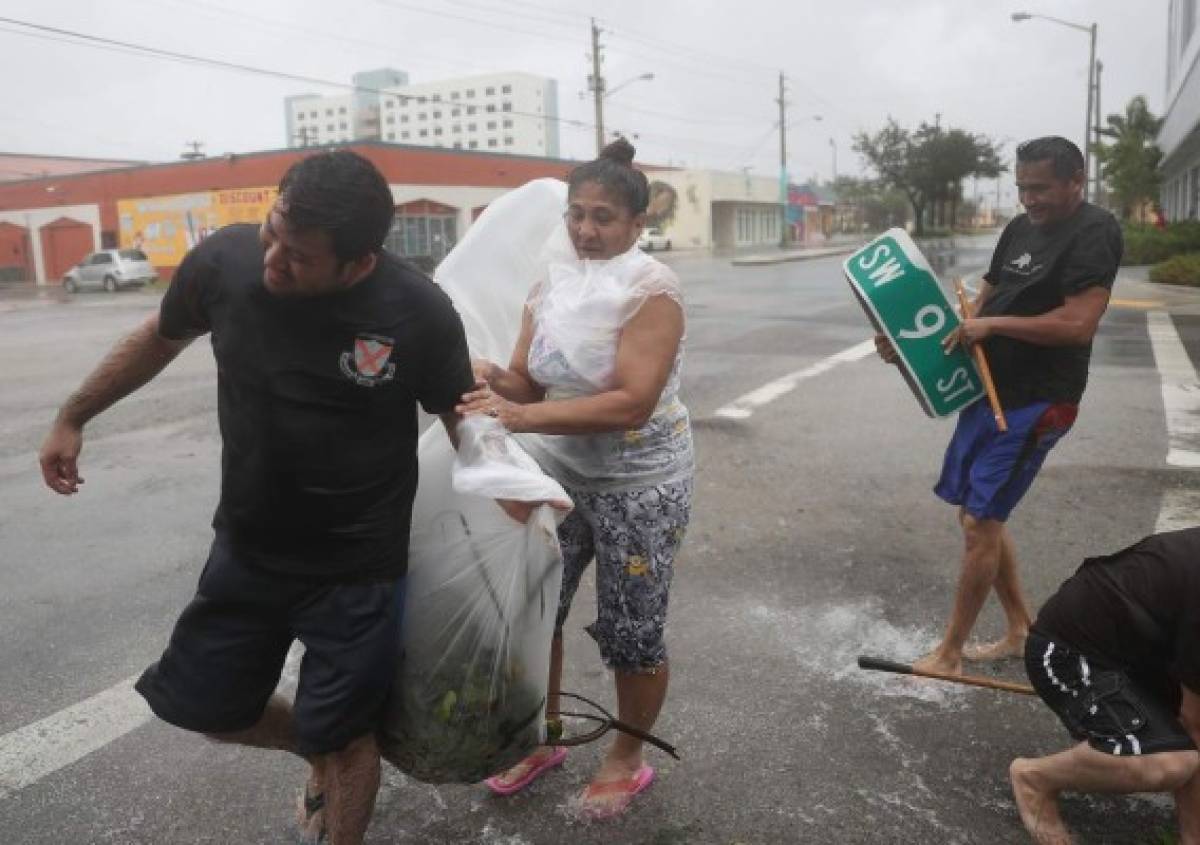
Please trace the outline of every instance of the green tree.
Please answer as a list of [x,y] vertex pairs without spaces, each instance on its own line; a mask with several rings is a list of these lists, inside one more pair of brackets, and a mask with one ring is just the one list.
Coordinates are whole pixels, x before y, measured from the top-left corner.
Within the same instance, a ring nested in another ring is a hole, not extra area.
[[969,176],[995,177],[1005,170],[994,142],[985,136],[954,128],[943,130],[940,126],[923,123],[912,133],[889,117],[887,124],[873,135],[863,131],[855,136],[854,147],[883,183],[903,193],[912,207],[916,234],[923,233],[928,211],[932,206],[938,209],[937,221],[946,221],[945,206],[950,205],[949,220],[953,221],[962,195],[962,181]]
[[892,226],[903,226],[909,218],[909,202],[904,194],[878,180],[841,175],[831,186],[837,197],[842,231],[881,231]]
[[1113,141],[1099,144],[1097,150],[1102,175],[1113,197],[1115,206],[1122,219],[1128,220],[1136,214],[1141,217],[1147,206],[1158,198],[1161,179],[1158,168],[1163,154],[1154,141],[1164,121],[1151,113],[1144,95],[1135,97],[1127,104],[1124,115],[1112,114],[1107,117],[1107,126],[1100,129],[1098,134]]

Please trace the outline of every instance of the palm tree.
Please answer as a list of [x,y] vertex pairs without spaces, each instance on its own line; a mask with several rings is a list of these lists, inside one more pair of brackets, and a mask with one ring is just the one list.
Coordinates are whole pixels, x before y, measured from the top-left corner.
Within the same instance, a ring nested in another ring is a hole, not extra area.
[[1114,199],[1116,208],[1122,219],[1128,220],[1135,216],[1144,223],[1148,208],[1158,197],[1161,177],[1157,169],[1163,154],[1154,141],[1164,121],[1150,112],[1145,97],[1140,95],[1133,98],[1126,106],[1124,115],[1112,114],[1107,117],[1107,126],[1099,129],[1099,135],[1113,140],[1108,144],[1101,143],[1096,148],[1101,167],[1101,172]]

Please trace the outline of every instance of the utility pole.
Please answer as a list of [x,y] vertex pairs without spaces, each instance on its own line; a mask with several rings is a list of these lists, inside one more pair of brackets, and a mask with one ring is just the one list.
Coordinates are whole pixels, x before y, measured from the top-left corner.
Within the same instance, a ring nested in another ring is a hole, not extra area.
[[788,187],[786,141],[786,87],[784,74],[781,70],[779,77],[779,93],[777,101],[779,108],[780,147],[780,196],[781,218],[780,247],[785,248],[788,243],[788,223],[787,219],[788,201]]
[[192,160],[203,159],[205,156],[201,149],[205,145],[201,141],[189,141],[184,144],[185,147],[190,147],[191,149],[181,154],[181,159],[186,160]]
[[1101,166],[1099,154],[1101,123],[1102,118],[1101,103],[1101,77],[1103,69],[1103,63],[1098,59],[1095,64],[1095,118],[1093,130],[1095,139],[1096,159],[1096,165],[1093,198],[1097,205],[1103,201]]
[[1097,25],[1093,22],[1088,29],[1090,33],[1090,44],[1088,78],[1087,115],[1084,156],[1085,166],[1084,201],[1089,200],[1089,180],[1092,155],[1092,122],[1094,98],[1093,96],[1096,83],[1096,66],[1095,53],[1097,29]]
[[605,138],[603,122],[603,101],[605,94],[605,80],[601,73],[602,56],[599,38],[601,30],[597,26],[594,18],[591,18],[591,43],[592,73],[589,79],[589,87],[594,96],[596,140],[597,156],[602,151],[605,144]]

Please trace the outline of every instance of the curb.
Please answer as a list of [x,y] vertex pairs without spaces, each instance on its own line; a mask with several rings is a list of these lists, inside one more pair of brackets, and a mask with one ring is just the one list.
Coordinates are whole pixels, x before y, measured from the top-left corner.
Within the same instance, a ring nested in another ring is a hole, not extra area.
[[775,255],[748,256],[731,259],[731,265],[736,266],[758,266],[808,260],[831,256],[849,254],[860,248],[861,245],[850,245],[843,247],[838,247],[797,251]]

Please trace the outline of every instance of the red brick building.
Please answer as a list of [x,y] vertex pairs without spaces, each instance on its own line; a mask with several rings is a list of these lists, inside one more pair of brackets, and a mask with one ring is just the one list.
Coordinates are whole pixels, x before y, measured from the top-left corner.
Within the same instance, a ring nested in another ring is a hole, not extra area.
[[[91,250],[115,247],[143,248],[164,278],[169,278],[185,251],[221,225],[242,220],[260,220],[273,201],[275,186],[290,164],[314,152],[310,149],[271,151],[79,173],[68,173],[0,182],[0,277],[34,279],[42,283],[58,283],[64,272]],[[412,147],[376,142],[358,142],[344,146],[369,158],[390,181],[398,212],[387,246],[393,250],[429,264],[441,259],[489,202],[509,189],[539,177],[566,178],[575,161]]]

